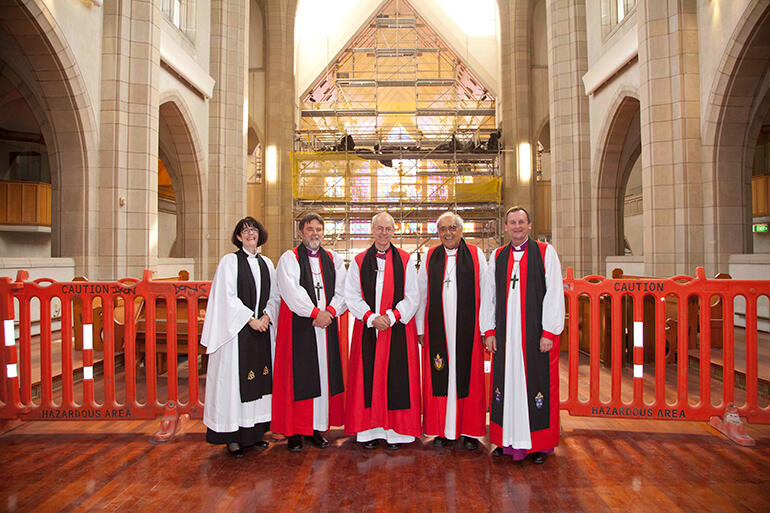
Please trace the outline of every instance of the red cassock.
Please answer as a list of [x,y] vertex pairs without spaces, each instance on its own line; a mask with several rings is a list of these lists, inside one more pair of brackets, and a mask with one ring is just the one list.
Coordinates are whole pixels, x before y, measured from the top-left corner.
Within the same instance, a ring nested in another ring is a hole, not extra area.
[[[464,294],[458,287],[457,296],[457,315],[462,316],[463,312],[472,312],[472,330],[467,333],[472,336],[472,343],[465,353],[470,352],[471,359],[458,357],[464,352],[461,348],[463,344],[456,339],[460,330],[456,329],[455,353],[459,359],[455,362],[445,358],[441,371],[447,372],[448,365],[456,365],[465,366],[466,377],[458,380],[455,434],[480,437],[486,434],[486,402],[484,364],[484,349],[478,322],[481,294],[478,254],[477,246],[467,244],[468,252],[472,258],[473,284],[469,284],[474,295]],[[426,435],[444,437],[446,424],[447,400],[446,385],[435,395],[433,376],[439,372],[436,368],[437,354],[447,355],[446,338],[442,336],[440,341],[442,352],[431,351],[430,324],[431,289],[432,281],[440,281],[433,289],[440,297],[436,299],[443,310],[444,275],[447,257],[442,245],[430,249],[423,264],[428,266],[428,288],[422,357],[423,393],[424,408],[423,415],[423,430]],[[439,275],[431,277],[430,269],[432,258],[437,255],[440,259],[443,253],[443,267],[439,266]],[[459,383],[468,378],[467,387],[467,394],[460,389],[466,388]],[[457,319],[445,319],[444,324],[455,323]],[[455,264],[456,276],[460,276],[457,264]]]
[[[313,435],[313,397],[297,400],[299,394],[295,393],[294,371],[296,364],[294,360],[294,342],[293,324],[297,321],[296,316],[282,299],[280,309],[277,331],[274,367],[271,431],[289,436],[296,434]],[[333,347],[329,327],[324,331],[327,344],[327,373],[329,385],[329,426],[342,426],[344,419],[345,394],[339,358],[340,350]],[[329,298],[333,295],[335,280],[329,278],[329,267],[322,267],[322,277],[325,290],[330,290]],[[315,344],[315,335],[311,327],[312,344]],[[327,306],[333,316],[337,313]],[[317,315],[317,307],[311,316]],[[335,317],[333,325],[339,322]],[[313,355],[312,362],[317,356]],[[297,254],[296,247],[293,253]],[[303,371],[300,376],[306,375]]]
[[[420,377],[418,343],[414,317],[405,326],[405,347],[391,349],[391,335],[395,328],[380,331],[376,330],[376,342],[372,345],[374,364],[371,376],[367,376],[364,367],[366,362],[364,334],[366,320],[375,313],[370,310],[362,319],[355,319],[348,367],[345,415],[345,433],[351,435],[377,427],[391,429],[400,434],[419,437],[421,433],[420,418],[421,405],[420,396]],[[383,285],[379,314],[384,314],[393,307],[394,294],[396,290],[394,277],[393,252],[388,250],[385,263]],[[364,266],[365,257],[371,249],[355,257],[361,279],[362,297],[366,298],[365,283],[376,279],[376,271]],[[397,369],[389,369],[391,354],[405,353],[406,366],[401,366]],[[407,252],[391,246],[398,254],[402,263],[401,282],[410,256]],[[371,392],[370,404],[366,404],[367,386]],[[394,308],[393,312],[400,324],[400,314]],[[374,276],[364,276],[365,273],[375,273]],[[399,286],[403,294],[403,282]],[[397,370],[400,378],[394,378]],[[353,267],[349,272],[356,272]]]
[[[520,293],[521,322],[521,336],[526,382],[532,448],[526,451],[532,453],[551,449],[558,445],[559,435],[559,335],[542,328],[543,308],[552,308],[547,299],[564,302],[560,268],[549,269],[549,273],[558,273],[558,288],[546,299],[546,252],[548,244],[530,239],[519,265]],[[514,258],[509,244],[495,251],[496,326],[497,350],[493,358],[490,422],[490,442],[502,447],[503,428],[501,392],[505,377],[505,344],[507,339],[506,316],[507,306],[514,266]],[[553,340],[553,348],[547,353],[540,352],[539,343],[541,336]]]

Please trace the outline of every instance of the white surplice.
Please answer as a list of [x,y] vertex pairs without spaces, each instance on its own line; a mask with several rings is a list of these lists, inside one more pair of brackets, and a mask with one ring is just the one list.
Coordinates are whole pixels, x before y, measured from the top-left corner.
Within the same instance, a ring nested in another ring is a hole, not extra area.
[[[521,293],[519,264],[524,252],[513,251],[514,262],[513,273],[507,283],[509,288],[506,312],[507,318],[505,334],[495,333],[498,350],[505,343],[505,379],[503,401],[503,446],[518,449],[532,449],[529,423],[525,368],[521,335],[522,329],[521,306]],[[544,260],[546,291],[543,301],[542,322],[543,330],[555,334],[561,334],[564,322],[564,296],[560,262],[554,248],[549,244],[546,249]],[[480,323],[482,333],[496,328],[496,309],[495,256],[498,252],[493,252],[489,259],[487,287],[482,296]],[[539,251],[538,244],[530,244],[527,251]],[[513,274],[516,278],[516,286],[512,287]],[[510,251],[507,246],[502,250]]]
[[[297,257],[293,250],[286,250],[279,260],[276,274],[281,297],[292,312],[302,317],[310,317],[315,307],[307,292],[300,284],[300,269]],[[329,427],[329,394],[326,329],[314,327],[317,349],[321,395],[313,399],[313,430],[326,431]],[[337,254],[330,250],[326,250],[333,261],[336,275],[334,293],[330,305],[336,312],[335,319],[346,311],[344,289],[346,273],[343,259]],[[313,290],[316,295],[317,306],[321,311],[326,309],[326,293],[321,273],[320,256],[308,256],[312,274]]]
[[[219,262],[211,287],[200,343],[205,346],[209,355],[206,380],[203,422],[209,428],[218,433],[236,432],[240,427],[250,428],[259,423],[271,421],[271,393],[256,400],[242,403],[240,397],[238,334],[250,319],[257,316],[261,287],[261,276],[260,267],[256,257],[241,249],[246,253],[255,283],[257,295],[254,311],[245,306],[237,296],[238,259],[235,253],[226,254]],[[262,256],[268,268],[271,283],[270,295],[264,310],[271,320],[270,332],[271,354],[274,359],[275,333],[280,305],[280,300],[273,263],[269,258]]]
[[[400,322],[406,325],[414,316],[419,304],[419,291],[417,283],[417,274],[413,258],[410,258],[404,268],[404,298],[395,306],[400,314]],[[345,293],[347,305],[350,312],[356,319],[362,319],[370,309],[363,296],[360,281],[360,270],[356,260],[352,259],[349,266],[347,279],[345,285]],[[385,439],[387,443],[409,443],[415,440],[413,436],[400,434],[394,430],[377,427],[364,431],[358,432],[356,438],[357,442],[366,442],[377,439]],[[386,258],[376,258],[378,268],[375,286],[375,305],[374,314],[367,319],[367,326],[372,328],[374,319],[379,316],[383,289]],[[392,309],[387,309],[386,314],[390,320],[390,325],[393,326],[397,321]]]
[[[458,438],[457,429],[457,398],[456,359],[456,327],[457,305],[457,282],[456,273],[457,249],[445,249],[446,255],[442,301],[443,301],[444,325],[447,344],[447,350],[449,373],[448,382],[446,416],[444,438],[454,440]],[[418,335],[423,335],[428,295],[428,260],[425,258],[418,274],[418,283],[420,294],[420,303],[415,317]],[[487,270],[487,263],[482,250],[476,246],[479,269],[480,291],[486,290]],[[463,433],[459,435],[468,436]]]

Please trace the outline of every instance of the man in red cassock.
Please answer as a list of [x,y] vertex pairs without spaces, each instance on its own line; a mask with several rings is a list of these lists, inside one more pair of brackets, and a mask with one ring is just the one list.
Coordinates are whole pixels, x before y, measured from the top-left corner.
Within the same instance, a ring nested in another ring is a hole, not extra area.
[[395,227],[393,217],[385,211],[374,216],[371,224],[375,242],[369,249],[357,255],[349,266],[345,288],[345,297],[348,308],[355,319],[348,370],[348,384],[345,413],[345,433],[352,434],[368,449],[376,448],[379,439],[385,439],[388,449],[397,450],[400,444],[412,442],[420,433],[420,396],[419,353],[414,317],[419,301],[419,294],[414,259],[406,252],[391,245]]
[[418,335],[422,346],[423,404],[423,433],[434,436],[433,445],[437,447],[449,446],[462,435],[463,445],[468,451],[478,449],[478,438],[486,435],[486,396],[484,386],[484,349],[478,323],[481,291],[485,289],[487,277],[487,262],[479,247],[466,243],[462,236],[463,219],[455,213],[447,212],[437,218],[436,225],[441,244],[429,250],[418,274],[420,294],[420,306],[416,315]]
[[346,273],[343,259],[338,255],[321,247],[324,226],[322,218],[310,212],[299,221],[300,245],[285,252],[280,259],[276,271],[278,285],[281,295],[281,304],[276,339],[271,430],[288,436],[287,449],[293,452],[301,451],[303,434],[315,447],[326,448],[329,443],[322,434],[331,425],[342,425],[344,413],[344,389],[337,319],[346,309],[343,293]]
[[482,297],[480,324],[485,336],[485,346],[493,353],[490,419],[490,441],[498,446],[492,453],[497,456],[509,454],[518,462],[531,453],[534,464],[542,464],[558,443],[559,433],[559,338],[564,322],[564,297],[560,263],[552,245],[529,238],[532,225],[529,213],[522,207],[512,207],[505,215],[505,226],[512,243],[497,249],[490,257],[488,287]]

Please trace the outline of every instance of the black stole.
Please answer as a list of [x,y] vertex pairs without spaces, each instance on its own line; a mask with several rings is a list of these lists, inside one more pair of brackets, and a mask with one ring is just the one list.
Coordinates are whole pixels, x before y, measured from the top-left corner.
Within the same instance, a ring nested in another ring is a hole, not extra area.
[[[398,320],[390,329],[390,348],[387,379],[387,397],[389,410],[401,410],[410,408],[409,375],[405,325]],[[362,356],[365,398],[364,408],[371,408],[377,333],[375,328],[368,328],[364,322],[362,337]],[[367,251],[362,261],[360,272],[360,278],[364,299],[374,315],[380,315],[376,310],[377,249],[373,244]],[[405,274],[404,264],[398,250],[391,244],[393,279],[393,299],[391,309],[395,309],[396,305],[404,298]]]
[[[550,379],[549,352],[540,352],[540,341],[542,334],[542,319],[543,301],[546,291],[544,262],[537,242],[529,238],[527,253],[527,276],[525,333],[527,394],[529,414],[530,430],[535,431],[548,428],[550,424],[550,401],[559,399],[550,397]],[[493,393],[490,420],[498,425],[503,426],[503,403],[505,395],[505,367],[507,294],[511,284],[507,271],[512,246],[509,244],[500,251],[496,259],[495,281],[496,289],[496,327],[497,349],[493,357]],[[541,408],[537,407],[536,395],[542,394]]]
[[[456,329],[456,378],[458,399],[467,397],[469,393],[472,354],[476,324],[475,320],[476,306],[476,275],[473,258],[464,240],[461,239],[456,258],[457,302]],[[427,268],[429,301],[428,316],[429,328],[428,332],[431,367],[432,396],[447,396],[449,371],[447,366],[454,363],[448,360],[443,302],[444,277],[446,254],[443,244],[433,250]]]
[[[292,361],[294,396],[296,402],[321,396],[320,373],[318,363],[318,353],[315,329],[312,324],[314,319],[292,313]],[[344,391],[337,320],[336,319],[326,328],[327,344],[327,365],[330,397]],[[312,273],[306,246],[301,243],[296,249],[300,272],[299,284],[306,291],[314,305],[318,304]],[[336,273],[333,260],[325,250],[318,248],[326,301],[326,306],[330,304],[335,293]]]
[[[255,330],[247,323],[238,333],[239,379],[241,402],[247,402],[255,400],[272,393],[272,369],[270,331],[260,332]],[[253,312],[256,306],[256,284],[245,251],[240,250],[235,253],[237,257],[237,294],[242,303]],[[260,270],[260,288],[257,318],[261,317],[270,294],[270,277],[267,265],[262,257],[258,254],[256,255]]]

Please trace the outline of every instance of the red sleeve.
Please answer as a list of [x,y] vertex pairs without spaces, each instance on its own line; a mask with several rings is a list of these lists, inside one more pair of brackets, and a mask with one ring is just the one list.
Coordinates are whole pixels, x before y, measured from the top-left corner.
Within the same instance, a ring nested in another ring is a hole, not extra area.
[[559,335],[556,335],[548,331],[544,330],[543,329],[542,336],[542,337],[546,338],[552,341],[552,342],[556,342],[559,338]]
[[401,317],[401,314],[399,310],[397,309],[393,309],[392,312],[397,322],[400,321]]
[[314,307],[314,308],[310,315],[311,318],[314,319],[317,317],[320,312],[320,309],[316,307]]
[[368,324],[368,318],[374,313],[371,311],[369,311],[365,313],[363,317],[363,322],[364,324]]
[[328,305],[325,309],[331,313],[333,317],[336,317],[337,315],[336,309],[330,305]]
[[488,330],[484,333],[484,337],[495,336],[496,334],[495,328],[490,330]]

